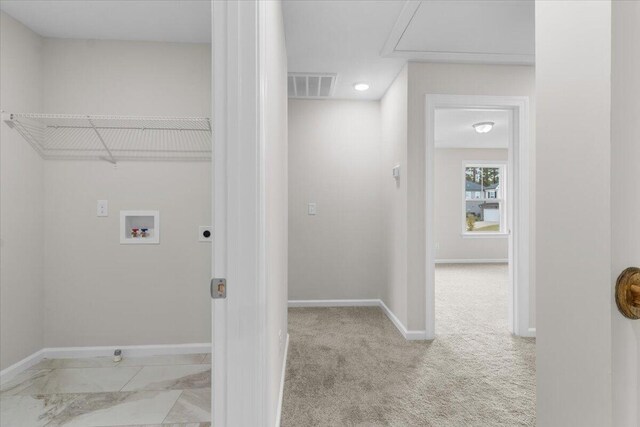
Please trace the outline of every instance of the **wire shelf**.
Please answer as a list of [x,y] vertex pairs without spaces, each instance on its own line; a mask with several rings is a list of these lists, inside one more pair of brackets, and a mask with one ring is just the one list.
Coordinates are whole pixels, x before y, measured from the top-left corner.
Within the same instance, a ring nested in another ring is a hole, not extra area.
[[210,118],[174,117],[144,117],[116,116],[13,113],[4,118],[8,125],[16,130],[45,160],[104,160],[114,163],[129,160],[197,161],[210,161],[212,151],[212,132]]

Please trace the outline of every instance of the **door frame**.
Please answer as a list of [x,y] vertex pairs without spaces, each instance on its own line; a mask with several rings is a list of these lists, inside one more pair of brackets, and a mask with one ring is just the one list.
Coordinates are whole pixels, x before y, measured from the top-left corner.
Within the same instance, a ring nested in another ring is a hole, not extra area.
[[272,424],[268,419],[268,391],[266,341],[265,232],[264,166],[265,162],[263,118],[264,109],[265,13],[265,3],[257,0],[234,2],[212,0],[213,175],[213,204],[212,208],[214,239],[212,258],[212,277],[226,278],[226,299],[212,299],[212,426],[219,427],[240,425],[263,426]]
[[535,328],[530,327],[530,256],[533,250],[530,216],[530,171],[529,98],[522,96],[499,96],[429,94],[425,96],[426,110],[426,234],[426,339],[435,339],[435,262],[436,258],[434,233],[435,229],[435,176],[434,172],[435,164],[435,110],[439,108],[467,108],[508,110],[512,112],[509,147],[508,176],[509,195],[508,199],[509,235],[509,290],[508,301],[509,309],[508,320],[510,332],[518,336],[535,337]]

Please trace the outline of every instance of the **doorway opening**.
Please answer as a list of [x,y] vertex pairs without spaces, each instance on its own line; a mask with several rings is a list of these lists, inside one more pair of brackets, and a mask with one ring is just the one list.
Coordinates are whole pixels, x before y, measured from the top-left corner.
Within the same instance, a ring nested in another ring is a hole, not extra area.
[[[509,272],[509,215],[510,187],[507,181],[511,119],[511,110],[440,108],[435,111],[435,228],[436,266],[435,270],[436,302],[436,322],[439,334],[481,333],[500,333],[507,331],[507,292]],[[461,312],[471,314],[460,317]]]
[[[427,128],[426,157],[427,167],[427,225],[426,335],[428,339],[436,338],[436,321],[438,308],[454,312],[473,309],[475,292],[479,291],[459,284],[483,277],[490,286],[485,290],[495,296],[488,295],[488,300],[499,305],[500,300],[506,301],[506,307],[485,307],[488,319],[495,314],[494,308],[506,312],[506,328],[517,336],[535,336],[535,329],[529,327],[529,162],[528,129],[528,99],[523,97],[464,96],[457,95],[426,95]],[[444,287],[442,306],[436,302],[439,285]],[[471,307],[460,307],[466,301]],[[443,324],[449,314],[443,313]]]

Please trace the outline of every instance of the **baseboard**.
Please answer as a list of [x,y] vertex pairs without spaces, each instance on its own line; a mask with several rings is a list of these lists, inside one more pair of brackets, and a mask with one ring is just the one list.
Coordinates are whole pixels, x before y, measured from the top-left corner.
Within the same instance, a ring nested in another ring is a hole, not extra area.
[[347,299],[345,300],[290,300],[288,304],[291,307],[366,307],[371,306],[376,307],[380,307],[387,316],[400,332],[405,339],[410,340],[426,340],[426,331],[422,330],[415,331],[413,330],[408,330],[392,311],[386,306],[382,300],[378,299]]
[[281,373],[279,393],[277,413],[276,414],[276,418],[275,427],[280,427],[281,423],[281,419],[283,400],[285,379],[286,375],[287,358],[288,354],[289,340],[289,334],[287,334],[284,354]]
[[161,345],[119,346],[73,347],[45,348],[38,351],[1,371],[0,372],[0,383],[4,383],[14,377],[18,374],[28,369],[46,358],[81,358],[107,356],[112,356],[115,349],[121,349],[123,357],[143,357],[163,355],[196,354],[194,353],[211,353],[211,343],[190,343],[188,344]]
[[334,299],[328,299],[324,300],[288,300],[288,306],[292,308],[295,307],[349,307],[372,306],[379,306],[380,300],[378,299],[346,299],[342,300]]
[[4,369],[0,373],[0,384],[4,384],[6,382],[10,380],[20,373],[30,368],[38,363],[45,358],[44,350],[40,350]]
[[536,337],[536,329],[535,327],[533,328],[528,328],[528,332],[526,336],[525,334],[525,337]]
[[386,305],[382,300],[379,300],[379,305],[387,316],[400,332],[406,340],[426,340],[426,331],[422,330],[408,330],[404,325],[390,309]]
[[46,358],[84,358],[89,357],[112,356],[115,349],[121,349],[123,357],[142,357],[162,355],[194,354],[199,353],[211,353],[211,343],[189,343],[187,344],[161,345],[118,346],[120,345],[87,347],[70,347],[48,348],[43,349]]
[[437,264],[500,264],[507,263],[510,261],[507,259],[439,259],[434,261]]

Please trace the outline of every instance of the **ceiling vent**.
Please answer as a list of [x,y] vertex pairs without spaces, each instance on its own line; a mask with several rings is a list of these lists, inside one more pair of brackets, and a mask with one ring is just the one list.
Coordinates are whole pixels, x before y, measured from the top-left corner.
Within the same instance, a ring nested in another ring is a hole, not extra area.
[[326,73],[288,73],[288,96],[291,98],[312,98],[319,99],[331,97],[334,91],[337,75]]

